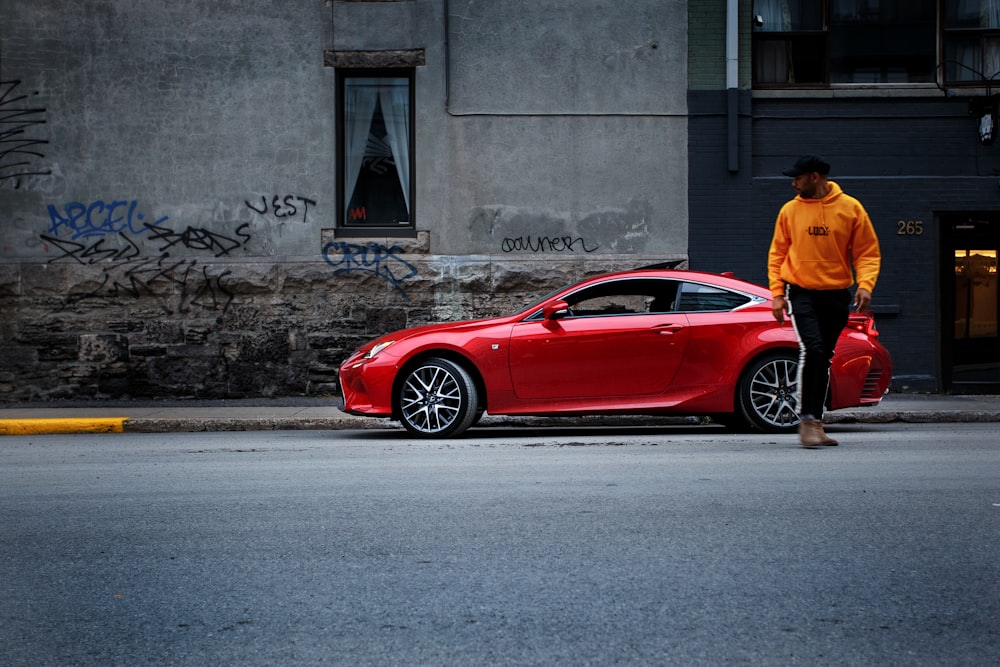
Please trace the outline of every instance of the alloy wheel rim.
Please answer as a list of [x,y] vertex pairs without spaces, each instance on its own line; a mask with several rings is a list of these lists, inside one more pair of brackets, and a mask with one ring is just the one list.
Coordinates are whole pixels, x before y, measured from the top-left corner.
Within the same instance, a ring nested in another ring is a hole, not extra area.
[[753,409],[761,420],[775,427],[787,427],[795,425],[799,422],[797,412],[798,366],[796,362],[785,359],[777,359],[762,366],[753,377],[750,386],[750,396]]
[[403,386],[401,396],[401,410],[404,418],[413,428],[425,433],[439,433],[452,425],[460,414],[463,399],[458,381],[450,372],[438,366],[426,366],[418,369],[409,375]]

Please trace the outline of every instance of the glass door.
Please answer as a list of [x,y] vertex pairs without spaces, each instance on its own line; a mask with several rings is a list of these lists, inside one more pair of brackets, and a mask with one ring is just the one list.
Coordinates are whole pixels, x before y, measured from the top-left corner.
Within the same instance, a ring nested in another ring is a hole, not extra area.
[[952,282],[950,295],[946,292],[944,302],[951,295],[950,309],[952,315],[944,320],[952,323],[947,333],[951,333],[950,353],[943,356],[951,361],[944,374],[951,380],[949,390],[955,393],[984,393],[996,391],[1000,386],[1000,333],[998,329],[998,307],[1000,303],[1000,287],[998,281],[998,249],[1000,245],[999,220],[968,218],[951,222],[947,247],[943,249],[951,259]]

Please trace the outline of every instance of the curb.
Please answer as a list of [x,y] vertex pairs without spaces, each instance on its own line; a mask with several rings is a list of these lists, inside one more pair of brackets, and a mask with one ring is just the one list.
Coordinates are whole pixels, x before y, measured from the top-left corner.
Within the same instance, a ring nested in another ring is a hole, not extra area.
[[[292,430],[404,430],[399,423],[389,419],[344,416],[328,418],[279,417],[186,419],[182,418],[145,418],[129,419],[125,425],[125,432],[138,433],[200,432]],[[708,423],[700,417],[653,417],[619,416],[570,418],[566,417],[511,417],[486,415],[474,428],[486,429],[495,428],[640,427],[681,426],[697,426]],[[931,410],[915,412],[898,411],[868,412],[845,411],[840,414],[834,412],[825,414],[824,421],[829,424],[871,423],[987,423],[1000,422],[1000,411],[965,411]]]
[[325,418],[289,417],[233,418],[157,418],[153,417],[129,419],[125,422],[125,432],[130,433],[210,432],[239,431],[312,430],[374,429],[389,429],[400,427],[394,421],[381,419],[340,417]]
[[825,414],[823,420],[825,424],[846,423],[944,423],[987,423],[1000,422],[1000,411],[994,411],[990,410],[982,411],[925,410],[916,412],[901,412],[887,411],[864,414],[844,413],[846,414],[829,413]]
[[106,417],[104,418],[49,418],[27,419],[8,419],[0,420],[0,435],[58,434],[123,432],[127,417]]
[[[307,417],[299,416],[271,417],[148,417],[52,418],[0,419],[0,435],[33,435],[87,433],[158,433],[302,430],[402,430],[402,425],[389,419],[357,417],[344,415],[332,417]],[[697,417],[653,417],[623,416],[593,417],[494,417],[486,415],[477,428],[626,427],[695,426],[711,423]],[[1000,423],[1000,410],[928,410],[904,411],[893,410],[873,411],[847,409],[826,414],[823,421],[828,424],[883,423]]]
[[[403,431],[403,426],[393,420],[371,417],[344,417],[315,418],[289,417],[227,418],[207,418],[195,419],[152,417],[129,419],[125,424],[125,433],[167,433],[178,432],[199,433],[225,431],[331,431],[346,429]],[[660,426],[696,426],[707,423],[701,417],[638,417],[620,416],[598,417],[494,417],[487,415],[474,428],[484,429],[499,428],[577,428],[614,426],[640,428],[654,428]],[[827,413],[823,419],[827,424],[950,423],[981,423],[1000,422],[1000,411],[929,410],[917,412],[896,411]]]

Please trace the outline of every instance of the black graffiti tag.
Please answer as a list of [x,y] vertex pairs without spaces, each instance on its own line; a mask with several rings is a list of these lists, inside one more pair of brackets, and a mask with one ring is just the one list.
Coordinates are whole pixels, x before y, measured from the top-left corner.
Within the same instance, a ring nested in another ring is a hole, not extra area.
[[81,264],[94,264],[100,262],[126,260],[134,259],[140,255],[139,247],[125,234],[118,235],[125,245],[121,248],[108,248],[104,247],[105,238],[101,238],[89,245],[85,245],[76,241],[60,238],[43,233],[40,237],[46,244],[54,246],[63,252],[64,254],[49,261],[54,262],[64,259],[71,259]]
[[102,263],[103,271],[100,283],[96,288],[69,293],[67,303],[72,304],[91,299],[107,301],[120,298],[148,296],[154,298],[165,313],[187,312],[192,305],[209,310],[227,310],[235,294],[225,286],[223,280],[232,273],[227,269],[216,275],[211,274],[208,267],[197,269],[198,259],[171,258],[168,250],[176,246],[213,252],[216,257],[226,254],[251,239],[246,223],[236,229],[235,235],[244,241],[203,229],[188,227],[180,232],[146,223],[146,231],[153,232],[149,239],[162,242],[158,257],[142,257],[140,249],[130,234],[121,231],[116,235],[122,247],[111,247],[105,244],[109,236],[103,236],[87,244],[49,234],[41,234],[47,250],[51,246],[63,253],[49,262],[72,261],[86,265]]
[[27,134],[38,126],[46,123],[44,116],[47,109],[26,104],[27,94],[18,95],[15,90],[20,84],[19,79],[9,81],[0,81],[0,182],[13,178],[15,189],[20,187],[21,178],[29,176],[50,175],[52,170],[42,169],[32,163],[37,158],[44,158],[44,154],[40,152],[39,147],[48,144],[46,140]]
[[198,268],[196,259],[176,259],[163,255],[157,258],[131,258],[112,262],[104,271],[101,282],[96,288],[73,293],[67,295],[67,304],[73,304],[88,300],[99,300],[105,302],[122,298],[138,299],[144,295],[154,298],[162,311],[167,314],[188,312],[191,306],[197,306],[206,310],[217,310],[225,312],[234,298],[234,293],[226,287],[223,281],[231,272],[228,268],[217,275],[211,275],[207,266]]
[[270,211],[274,217],[281,220],[298,216],[300,206],[302,222],[306,224],[309,207],[311,205],[315,206],[317,201],[296,195],[286,195],[282,197],[274,195],[269,203],[266,196],[261,196],[261,203],[260,208],[245,200],[246,206],[258,214],[265,215]]
[[514,252],[574,252],[581,251],[588,253],[596,251],[600,245],[589,247],[582,237],[573,237],[568,235],[553,237],[545,236],[533,237],[530,235],[511,238],[504,238],[501,244],[502,251],[507,253]]
[[235,231],[236,236],[242,237],[242,241],[202,228],[196,228],[189,226],[184,230],[179,232],[169,228],[147,224],[144,226],[152,233],[150,240],[165,242],[159,247],[160,252],[164,252],[177,245],[190,249],[212,251],[216,257],[225,255],[243,245],[253,237],[246,231],[250,223],[241,224]]

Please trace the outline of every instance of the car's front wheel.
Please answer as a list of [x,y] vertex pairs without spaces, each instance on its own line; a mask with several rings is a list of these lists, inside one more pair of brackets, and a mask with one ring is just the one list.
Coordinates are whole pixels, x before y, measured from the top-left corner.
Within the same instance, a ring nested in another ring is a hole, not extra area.
[[432,358],[421,362],[406,372],[397,395],[397,412],[404,427],[413,434],[424,437],[449,437],[459,435],[475,423],[480,415],[478,392],[474,381],[466,370],[454,362],[440,358]]
[[765,432],[785,432],[794,431],[799,422],[797,411],[798,371],[798,355],[792,351],[782,351],[769,354],[749,365],[742,373],[738,389],[737,402],[738,414],[747,425],[754,430]]

